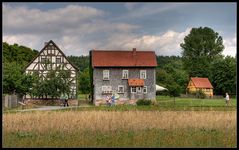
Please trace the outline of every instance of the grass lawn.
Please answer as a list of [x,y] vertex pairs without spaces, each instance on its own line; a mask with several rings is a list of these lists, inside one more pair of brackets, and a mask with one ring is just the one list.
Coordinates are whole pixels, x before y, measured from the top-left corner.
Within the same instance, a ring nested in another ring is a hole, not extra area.
[[[173,97],[165,96],[157,96],[157,102],[158,102],[160,106],[181,106],[198,107],[222,107],[226,106],[226,104],[225,99],[205,99],[187,98],[182,98],[176,97],[174,102],[174,98]],[[232,98],[231,101],[232,106],[235,107],[236,105],[236,99],[234,98]]]

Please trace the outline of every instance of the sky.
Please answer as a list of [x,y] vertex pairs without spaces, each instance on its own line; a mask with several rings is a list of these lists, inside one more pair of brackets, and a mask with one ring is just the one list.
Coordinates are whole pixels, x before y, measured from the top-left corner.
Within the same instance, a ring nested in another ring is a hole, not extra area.
[[237,39],[236,32],[237,11],[236,8],[237,4],[232,2],[222,3],[205,3],[199,2],[187,3],[177,2],[163,3],[159,2],[155,3],[150,2],[132,3],[109,2],[99,3],[85,3],[81,2],[59,3],[54,2],[48,3],[25,2],[17,3],[2,3],[2,11],[3,41],[12,44],[17,43],[40,51],[44,47],[44,43],[48,41],[53,40],[58,46],[67,56],[71,55],[78,56],[89,54],[89,50],[95,49],[102,50],[131,50],[135,48],[138,50],[151,51],[155,51],[157,55],[170,56],[181,56],[182,50],[179,44],[184,42],[184,37],[189,34],[192,28],[207,27],[211,28],[223,38],[223,43],[225,48],[221,54],[235,57],[236,53],[236,43]]

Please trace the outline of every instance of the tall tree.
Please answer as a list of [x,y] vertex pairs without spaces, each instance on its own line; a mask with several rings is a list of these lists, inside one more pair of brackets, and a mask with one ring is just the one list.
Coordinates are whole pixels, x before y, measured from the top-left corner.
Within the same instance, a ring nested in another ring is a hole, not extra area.
[[211,76],[210,78],[212,82],[212,84],[214,88],[214,93],[219,95],[223,95],[227,92],[231,94],[236,94],[236,59],[232,57],[228,56],[223,59],[217,59],[213,62],[211,72]]
[[201,27],[197,28],[192,28],[189,35],[187,35],[184,39],[184,43],[179,44],[183,50],[182,54],[182,58],[185,69],[189,72],[189,76],[208,77],[210,76],[209,72],[211,63],[212,61],[216,56],[221,54],[224,48],[222,37],[216,32],[212,29],[208,27]]

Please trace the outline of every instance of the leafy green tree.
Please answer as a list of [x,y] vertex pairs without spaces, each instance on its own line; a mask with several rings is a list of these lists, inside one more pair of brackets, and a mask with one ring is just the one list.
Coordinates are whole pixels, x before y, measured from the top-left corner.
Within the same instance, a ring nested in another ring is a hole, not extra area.
[[87,94],[90,92],[90,81],[89,68],[87,68],[82,72],[80,73],[78,82],[79,88],[80,93]]
[[214,88],[214,93],[220,95],[224,95],[226,92],[236,94],[236,82],[237,84],[236,77],[236,59],[232,57],[228,56],[223,59],[220,59],[220,58],[214,61],[213,62],[211,70],[211,74],[210,81],[211,81]]
[[174,101],[175,99],[175,97],[180,96],[181,91],[180,86],[176,83],[174,82],[168,85],[167,86],[169,96],[174,97]]
[[25,65],[33,59],[39,52],[36,50],[32,50],[32,49],[25,46],[20,45],[20,46],[17,44],[9,45],[8,43],[4,42],[3,43],[3,54],[4,62],[12,62],[14,61],[18,63],[19,64]]
[[38,77],[37,78],[36,82],[33,84],[32,88],[31,92],[32,91],[31,95],[34,97],[43,98],[43,97],[48,98],[56,98],[60,97],[61,93],[65,93],[69,95],[70,93],[70,86],[72,81],[68,78],[70,78],[70,72],[67,70],[61,70],[58,68],[59,69],[49,71],[46,76],[46,78],[42,78]]
[[29,93],[29,90],[32,85],[34,81],[34,78],[30,75],[24,73],[22,69],[22,65],[15,62],[11,62],[11,63],[6,62],[4,63],[3,76],[3,93],[9,93],[7,94],[17,93],[21,95],[25,95],[25,94]]
[[82,72],[87,68],[89,67],[89,56],[82,56],[84,55],[80,56],[71,56],[73,55],[66,57],[77,67],[78,67],[80,72]]
[[213,31],[213,29],[206,27],[203,28],[201,27],[197,28],[192,28],[189,35],[187,35],[184,39],[184,43],[179,44],[183,50],[182,55],[182,60],[185,68],[188,72],[190,77],[198,76],[199,77],[208,77],[211,75],[207,72],[209,72],[211,63],[213,59],[217,56],[221,54],[224,48],[222,37],[216,32]]

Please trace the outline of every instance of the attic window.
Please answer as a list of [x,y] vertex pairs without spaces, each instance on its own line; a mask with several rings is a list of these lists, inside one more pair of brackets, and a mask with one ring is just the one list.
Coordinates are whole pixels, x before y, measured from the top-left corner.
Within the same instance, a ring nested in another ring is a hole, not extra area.
[[56,59],[56,63],[60,64],[61,62],[61,58],[59,57],[57,58]]

